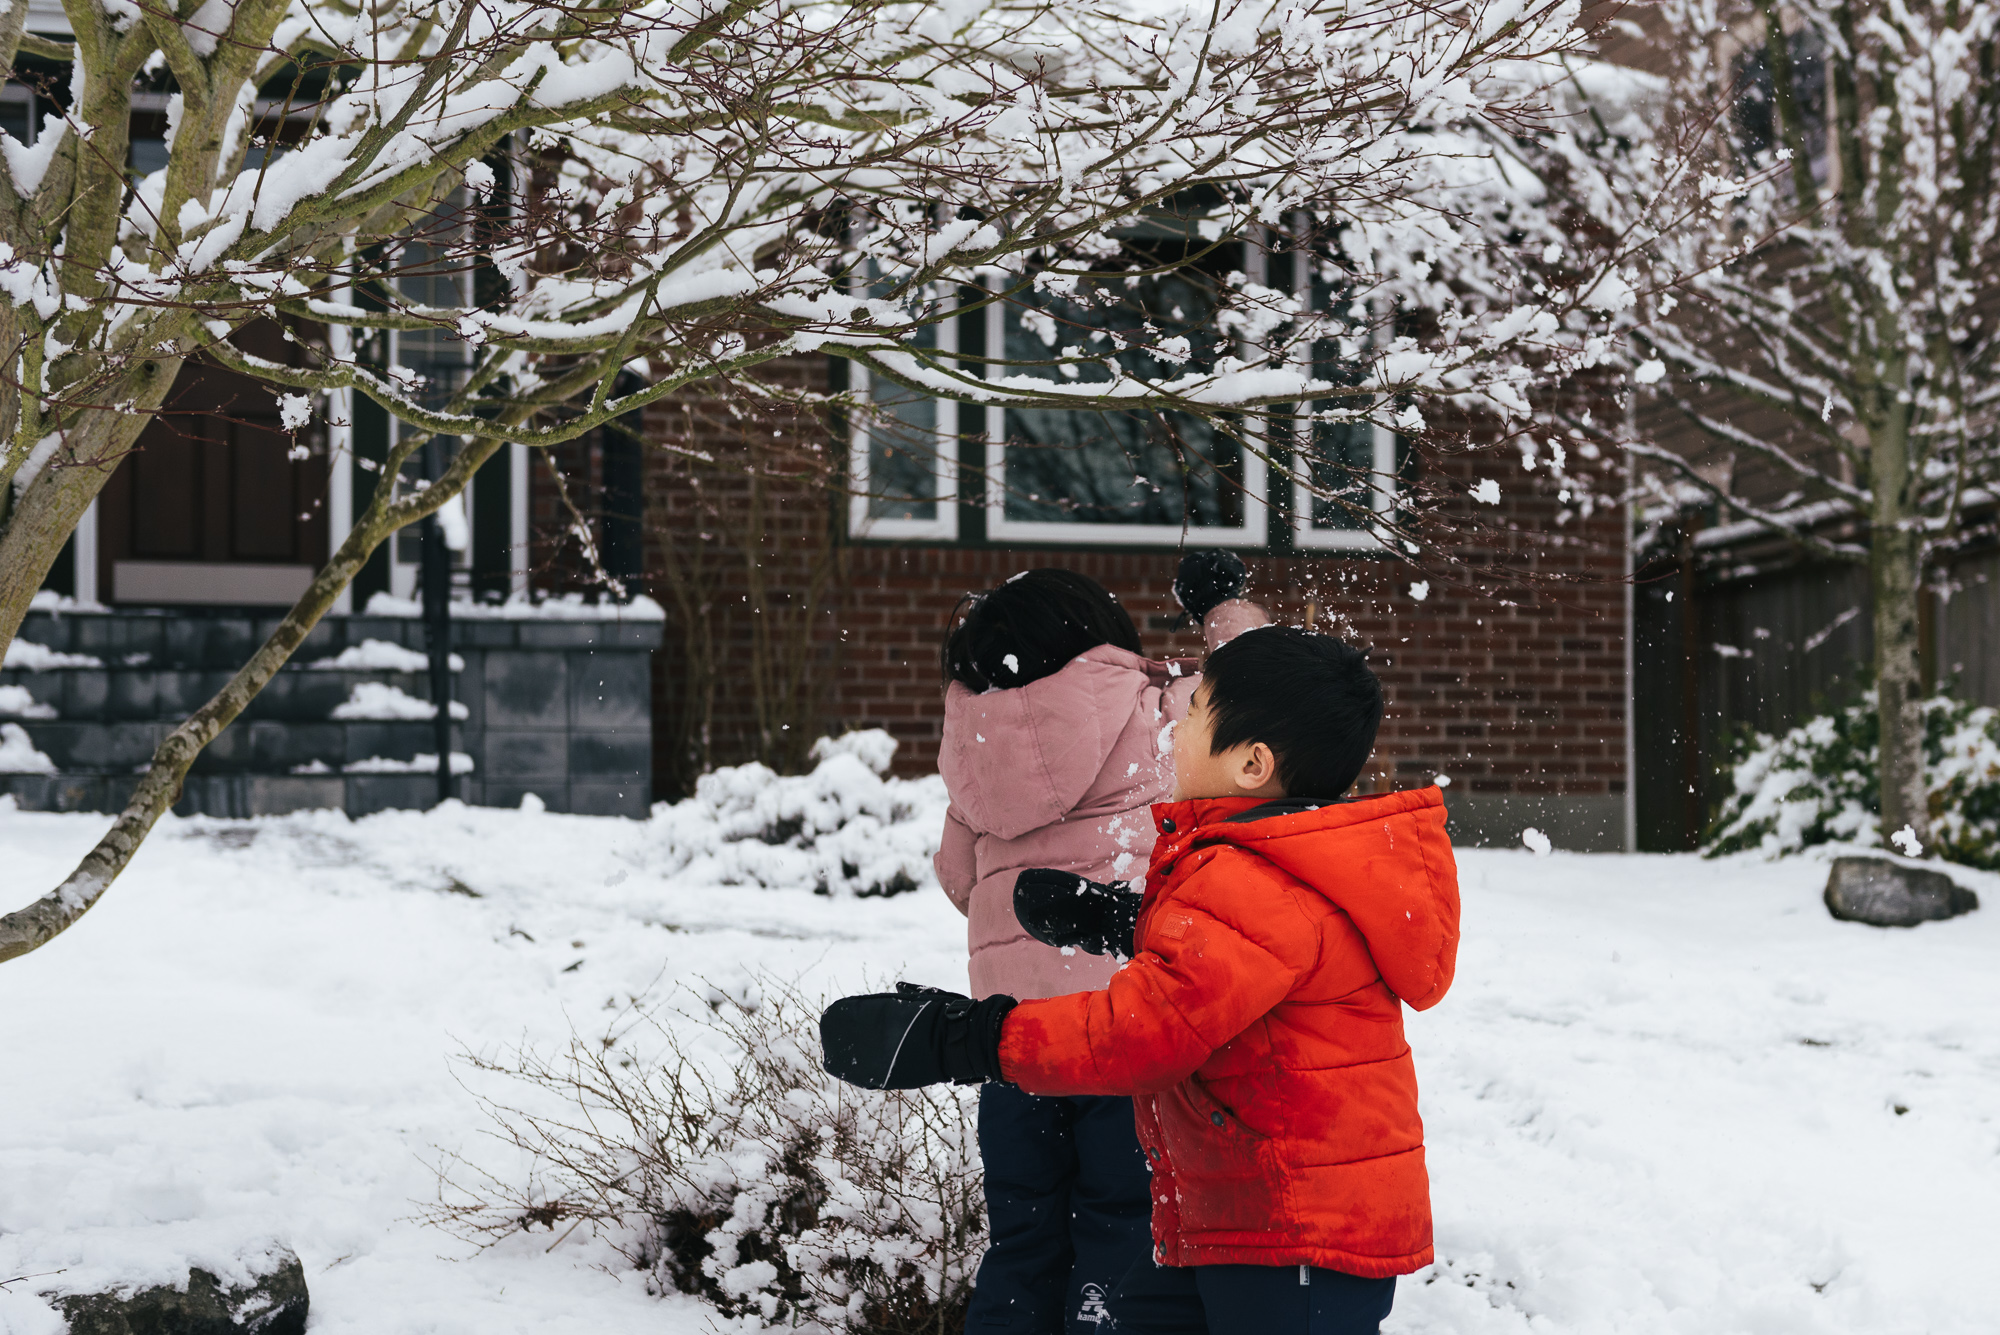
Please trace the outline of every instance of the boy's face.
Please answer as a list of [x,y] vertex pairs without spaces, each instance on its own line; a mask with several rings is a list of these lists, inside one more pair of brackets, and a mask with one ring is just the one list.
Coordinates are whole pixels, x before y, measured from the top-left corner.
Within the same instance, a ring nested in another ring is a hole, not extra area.
[[1264,742],[1244,742],[1219,753],[1213,752],[1214,718],[1209,706],[1209,687],[1205,682],[1194,692],[1187,717],[1173,731],[1173,755],[1175,770],[1174,800],[1231,797],[1279,798],[1286,795],[1277,775],[1276,756]]

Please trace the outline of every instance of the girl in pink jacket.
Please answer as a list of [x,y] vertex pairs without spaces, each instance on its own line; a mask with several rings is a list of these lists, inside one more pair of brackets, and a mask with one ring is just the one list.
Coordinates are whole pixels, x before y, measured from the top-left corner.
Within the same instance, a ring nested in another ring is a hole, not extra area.
[[[935,867],[944,891],[969,919],[970,990],[977,999],[999,992],[1025,1000],[1102,989],[1120,960],[1057,950],[1028,937],[1012,913],[1015,878],[1026,867],[1060,868],[1103,882],[1143,876],[1156,834],[1147,809],[1172,791],[1171,726],[1183,717],[1198,680],[1196,660],[1147,660],[1131,617],[1101,585],[1069,570],[1030,570],[962,603],[940,656],[948,694],[939,763],[951,801]],[[1135,1134],[1130,1099],[1107,1097],[1043,1098],[991,1082],[981,1088],[978,1128],[991,1233],[967,1319],[967,1334],[1098,1335],[1105,1299],[1128,1268],[1147,1257],[1151,1208],[1147,1168]],[[1234,554],[1202,551],[1184,558],[1173,591],[1185,610],[1202,621],[1208,649],[1269,620],[1261,608],[1240,598],[1246,571]]]

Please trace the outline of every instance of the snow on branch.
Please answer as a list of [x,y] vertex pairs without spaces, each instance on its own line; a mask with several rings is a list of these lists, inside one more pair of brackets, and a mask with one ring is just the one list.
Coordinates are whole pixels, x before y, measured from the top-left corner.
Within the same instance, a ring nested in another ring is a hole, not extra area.
[[[443,504],[503,441],[555,445],[674,395],[745,382],[778,357],[841,356],[922,394],[1019,406],[1168,411],[1224,420],[1247,409],[1386,417],[1420,430],[1425,399],[1522,422],[1552,385],[1616,359],[1612,327],[1637,290],[1623,261],[1599,266],[1588,287],[1550,296],[1534,257],[1560,238],[1545,184],[1494,144],[1564,133],[1551,98],[1580,39],[1575,0],[1398,0],[1358,12],[1341,0],[957,0],[797,0],[783,4],[613,0],[581,11],[518,0],[376,6],[309,0],[243,0],[190,13],[119,4],[76,29],[71,98],[32,147],[0,136],[0,485],[24,481],[0,542],[0,644],[10,639],[70,527],[163,403],[187,359],[205,357],[277,389],[356,392],[414,430],[390,433],[389,477],[433,435],[461,442],[444,475],[422,490],[383,487],[264,650],[161,748],[127,811],[62,893],[7,928],[27,950],[74,921],[122,870],[203,746],[247,704],[387,534]],[[939,323],[991,306],[1011,325],[1049,332],[1048,355],[940,353]],[[164,111],[163,163],[133,180],[122,150],[139,107]],[[1169,278],[1205,292],[1199,318],[1151,295]],[[284,356],[246,352],[258,324],[286,335]],[[463,378],[435,379],[428,349],[462,354]],[[24,469],[51,438],[74,467]]]
[[[72,352],[91,334],[100,367],[197,346],[200,323],[288,313],[359,330],[448,330],[461,339],[543,356],[608,347],[634,320],[632,293],[651,282],[658,295],[638,349],[653,365],[697,362],[715,327],[762,319],[800,336],[799,348],[853,341],[857,323],[888,330],[886,352],[905,352],[924,323],[926,293],[996,272],[1105,257],[1163,206],[1213,240],[1277,226],[1328,238],[1359,277],[1399,300],[1452,308],[1457,359],[1428,376],[1390,376],[1398,392],[1479,393],[1477,365],[1533,357],[1499,285],[1443,283],[1431,255],[1488,249],[1484,220],[1515,197],[1489,153],[1448,128],[1473,118],[1519,125],[1556,71],[1550,57],[1574,41],[1567,4],[1410,6],[1357,17],[1332,4],[968,6],[948,19],[902,4],[693,7],[611,4],[583,24],[524,3],[349,11],[269,1],[233,12],[215,33],[150,17],[117,36],[127,63],[151,45],[185,87],[172,103],[168,166],[137,183],[90,248],[11,238],[17,255],[51,263],[92,308],[56,338]],[[497,273],[505,287],[453,308],[406,298],[396,234],[443,209],[469,221],[422,265]],[[283,98],[284,120],[255,119],[252,77],[291,58],[338,58],[323,88]],[[1193,405],[1253,400],[1210,379],[1137,391]],[[863,256],[899,295],[858,315],[851,278]],[[512,217],[469,197],[493,189],[495,164],[511,176]],[[366,255],[376,298],[357,301],[350,271]],[[46,142],[88,141],[87,108]],[[1518,410],[1519,375],[1491,401]],[[1563,354],[1589,361],[1577,339],[1558,339]]]
[[1785,510],[1767,509],[1741,499],[1711,482],[1679,453],[1641,442],[1630,442],[1625,447],[1634,456],[1665,467],[1683,483],[1716,500],[1726,510],[1742,517],[1742,524],[1729,526],[1726,538],[1711,539],[1707,546],[1770,532],[1784,536],[1824,556],[1845,561],[1867,562],[1867,546],[1825,539],[1813,531],[1817,525],[1853,511],[1845,501]]
[[[2000,375],[2000,250],[2000,190],[1994,190],[2000,95],[1989,69],[2000,7],[1994,0],[1907,10],[1857,23],[1854,11],[1826,0],[1799,0],[1777,12],[1756,0],[1665,0],[1645,14],[1647,72],[1584,64],[1559,91],[1577,111],[1577,134],[1541,136],[1523,150],[1569,209],[1581,250],[1594,253],[1634,238],[1635,300],[1616,318],[1614,363],[1632,370],[1628,400],[1639,434],[1670,440],[1668,420],[1692,421],[1705,440],[1756,459],[1726,485],[1703,484],[1739,521],[1710,532],[1781,532],[1798,539],[1835,514],[1851,517],[1868,548],[1916,544],[1890,561],[1899,589],[1877,592],[1885,606],[1913,597],[1920,572],[1963,540],[1970,493],[2000,473],[2000,415],[1992,411]],[[1636,454],[1649,470],[1686,482],[1689,471],[1655,450]],[[1738,33],[1742,42],[1715,45],[1716,31]]]

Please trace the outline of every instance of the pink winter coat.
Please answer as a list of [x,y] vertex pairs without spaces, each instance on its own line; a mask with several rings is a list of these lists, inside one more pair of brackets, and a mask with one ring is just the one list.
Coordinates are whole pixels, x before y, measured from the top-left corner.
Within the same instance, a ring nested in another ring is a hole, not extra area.
[[[1027,867],[1067,868],[1097,881],[1142,878],[1157,835],[1148,808],[1170,796],[1174,785],[1168,726],[1184,718],[1199,678],[1195,659],[1153,660],[1110,645],[1099,645],[1049,676],[1021,687],[976,693],[955,682],[948,688],[939,762],[950,799],[941,847],[933,862],[944,891],[969,920],[970,990],[978,998],[1000,993],[1027,1000],[1103,988],[1118,965],[1111,957],[1061,952],[1029,938],[1014,916],[1011,902],[1016,874]],[[1210,651],[1244,630],[1269,622],[1261,606],[1238,599],[1212,609],[1203,626]]]

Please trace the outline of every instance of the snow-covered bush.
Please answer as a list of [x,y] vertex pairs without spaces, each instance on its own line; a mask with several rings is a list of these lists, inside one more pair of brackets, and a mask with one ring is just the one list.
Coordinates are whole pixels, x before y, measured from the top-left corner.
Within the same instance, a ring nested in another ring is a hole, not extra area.
[[486,1099],[502,1139],[528,1154],[534,1167],[525,1181],[506,1181],[449,1155],[431,1221],[484,1246],[518,1232],[591,1230],[648,1275],[656,1290],[699,1293],[746,1327],[889,1335],[959,1331],[986,1229],[970,1092],[949,1087],[907,1092],[862,1092],[826,1076],[818,1058],[817,1007],[788,992],[731,1000],[712,992],[709,1006],[633,1010],[622,1033],[575,1040],[554,1059],[524,1050],[506,1061],[467,1058],[479,1077],[500,1076],[532,1087],[538,1111]]
[[666,872],[720,883],[782,888],[811,885],[821,894],[891,895],[915,889],[931,877],[931,860],[938,847],[947,801],[941,777],[906,780],[885,777],[898,743],[878,728],[819,740],[811,751],[817,764],[809,775],[784,776],[759,763],[719,769],[698,779],[694,797],[653,810]]
[[[1879,724],[1872,690],[1855,704],[1815,718],[1781,736],[1745,735],[1734,757],[1733,789],[1713,827],[1705,850],[1710,856],[1755,849],[1775,857],[1827,842],[1883,847],[1877,779]],[[1924,757],[1934,853],[1965,865],[2000,870],[2000,711],[1939,695],[1922,703],[1925,726]]]

